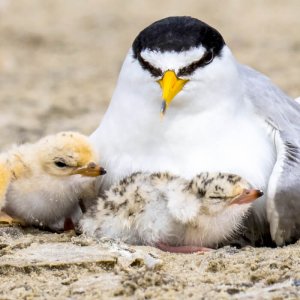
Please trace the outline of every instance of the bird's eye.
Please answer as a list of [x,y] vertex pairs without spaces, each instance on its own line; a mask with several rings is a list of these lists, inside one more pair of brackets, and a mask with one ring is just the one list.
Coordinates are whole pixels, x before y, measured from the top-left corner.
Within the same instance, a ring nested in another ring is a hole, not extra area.
[[162,70],[153,66],[140,55],[142,54],[138,54],[137,57],[138,60],[143,69],[147,70],[153,77],[161,77],[163,74]]
[[200,68],[205,66],[212,62],[214,58],[214,55],[213,50],[209,50],[211,51],[206,52],[203,57],[199,60],[194,62],[187,66],[182,68],[179,70],[177,75],[178,77],[191,75],[197,68]]
[[55,161],[55,165],[60,168],[64,168],[68,166],[67,165],[65,162],[61,161]]
[[211,63],[214,57],[213,51],[208,51],[210,52],[207,52],[205,56],[201,59],[203,59],[203,64],[207,64]]
[[216,199],[223,200],[228,198],[225,196],[217,195],[219,196],[215,195],[217,196],[209,196],[210,199]]

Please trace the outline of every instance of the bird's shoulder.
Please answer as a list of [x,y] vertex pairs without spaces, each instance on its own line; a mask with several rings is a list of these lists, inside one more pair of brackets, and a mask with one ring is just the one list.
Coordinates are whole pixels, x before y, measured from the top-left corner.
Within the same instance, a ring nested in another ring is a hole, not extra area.
[[29,151],[27,144],[24,144],[19,146],[15,145],[8,151],[5,154],[5,162],[6,168],[10,170],[11,176],[11,180],[14,181],[20,179],[24,177],[29,177],[32,173],[32,171],[30,167],[30,163],[28,161],[28,156],[30,156],[34,157],[34,154]]
[[241,76],[244,87],[245,97],[253,106],[257,114],[263,116],[267,120],[273,121],[279,128],[284,127],[289,124],[289,120],[298,119],[294,121],[300,128],[300,121],[299,117],[300,111],[300,105],[295,100],[290,97],[280,88],[275,84],[274,84],[270,78],[248,66],[244,65],[239,65],[239,72]]

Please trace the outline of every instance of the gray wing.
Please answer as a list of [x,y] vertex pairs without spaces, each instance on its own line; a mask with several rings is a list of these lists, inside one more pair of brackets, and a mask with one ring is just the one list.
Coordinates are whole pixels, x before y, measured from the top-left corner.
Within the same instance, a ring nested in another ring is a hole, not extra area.
[[247,95],[253,103],[257,113],[263,117],[274,128],[274,141],[277,153],[277,159],[269,181],[267,196],[267,214],[270,225],[270,229],[273,240],[279,245],[300,238],[300,107],[299,103],[289,97],[275,85],[271,82],[269,78],[254,70],[245,66],[240,66],[245,85]]

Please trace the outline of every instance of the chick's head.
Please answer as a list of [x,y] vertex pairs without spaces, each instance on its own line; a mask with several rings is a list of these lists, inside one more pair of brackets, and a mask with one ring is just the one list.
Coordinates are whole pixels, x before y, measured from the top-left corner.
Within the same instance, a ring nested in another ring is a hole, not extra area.
[[237,175],[226,173],[209,173],[202,173],[195,177],[190,183],[190,187],[193,193],[195,193],[201,202],[202,213],[209,215],[216,215],[223,212],[228,209],[247,210],[252,202],[263,195],[262,191],[253,188],[249,182]]
[[90,142],[86,136],[76,132],[61,132],[57,134],[48,136],[40,140],[36,145],[36,154],[42,168],[47,174],[54,176],[59,176],[64,177],[78,174],[87,177],[95,177],[107,173],[104,169],[97,164],[99,159]]

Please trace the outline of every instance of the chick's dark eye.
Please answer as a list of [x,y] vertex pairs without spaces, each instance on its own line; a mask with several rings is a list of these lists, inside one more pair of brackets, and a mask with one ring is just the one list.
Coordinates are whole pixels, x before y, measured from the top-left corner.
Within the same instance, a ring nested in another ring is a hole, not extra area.
[[67,167],[67,164],[61,161],[56,161],[54,162],[56,166],[60,168],[64,168]]

